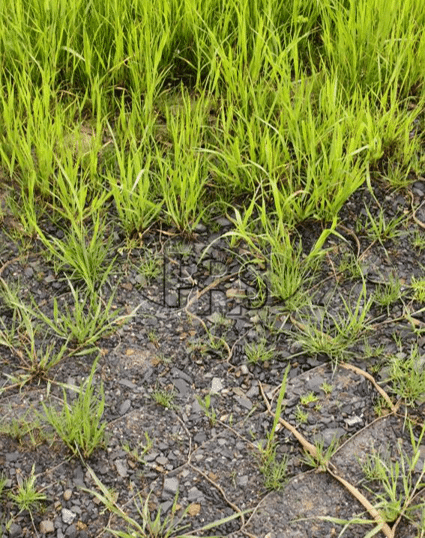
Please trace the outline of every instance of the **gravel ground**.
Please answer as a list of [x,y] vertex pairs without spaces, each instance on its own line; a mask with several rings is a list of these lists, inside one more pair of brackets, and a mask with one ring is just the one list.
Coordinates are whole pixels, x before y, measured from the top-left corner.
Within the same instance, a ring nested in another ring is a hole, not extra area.
[[[336,437],[341,446],[330,460],[336,473],[371,498],[365,487],[359,462],[377,448],[392,450],[400,439],[407,443],[409,436],[404,420],[406,413],[423,423],[423,405],[378,413],[380,395],[375,385],[361,372],[368,372],[391,395],[382,360],[391,353],[408,353],[412,343],[417,343],[422,354],[425,340],[406,320],[400,319],[404,308],[400,300],[388,309],[372,308],[368,345],[361,341],[350,350],[346,363],[361,370],[350,369],[330,361],[328,356],[305,354],[293,336],[308,319],[306,310],[288,317],[281,303],[268,296],[259,309],[237,295],[242,288],[248,295],[256,291],[248,256],[241,245],[229,250],[221,234],[229,230],[230,223],[223,216],[214,232],[201,226],[192,241],[170,233],[153,232],[130,250],[122,248],[122,239],[114,233],[118,271],[108,280],[111,287],[119,283],[113,304],[128,314],[137,307],[135,317],[99,342],[100,356],[94,380],[97,387],[104,384],[107,443],[85,462],[72,457],[59,438],[43,439],[49,428],[37,429],[36,412],[42,412],[41,401],[60,407],[64,396],[60,384],[66,383],[69,404],[78,396],[71,386],[78,387],[89,375],[95,354],[67,357],[49,372],[50,384],[44,377],[16,388],[9,378],[26,372],[16,356],[6,347],[0,347],[2,377],[0,463],[6,481],[5,492],[13,492],[35,469],[36,487],[48,498],[37,511],[20,513],[6,495],[0,506],[5,536],[109,537],[107,529],[126,530],[123,521],[111,515],[89,490],[97,490],[90,468],[107,488],[112,488],[121,509],[137,519],[136,497],[149,498],[149,511],[169,514],[177,492],[179,506],[190,509],[184,521],[192,531],[218,519],[248,510],[242,517],[198,535],[319,538],[339,535],[342,526],[320,519],[321,515],[348,520],[365,510],[335,476],[312,470],[305,464],[300,443],[285,426],[277,430],[277,461],[288,458],[286,486],[269,492],[260,469],[258,445],[265,442],[274,422],[262,395],[275,400],[287,364],[291,364],[282,416],[310,442],[322,441],[326,448]],[[324,302],[330,299],[335,316],[344,309],[341,297],[357,296],[362,285],[350,279],[349,269],[337,272],[339,262],[349,251],[359,256],[370,291],[394,274],[408,286],[413,276],[420,277],[425,256],[412,246],[409,238],[415,230],[422,233],[425,214],[415,213],[416,220],[409,219],[400,237],[381,244],[360,231],[365,202],[372,212],[379,209],[366,190],[356,193],[341,213],[341,237],[333,236],[321,276],[313,284],[315,310],[309,315],[324,316]],[[19,296],[28,303],[32,296],[37,305],[52,316],[52,295],[58,298],[60,309],[70,298],[69,284],[31,244],[29,249],[13,239],[13,219],[6,218],[0,231],[0,276],[11,286],[19,284]],[[416,206],[425,194],[424,182],[416,182],[410,193],[379,194],[378,199],[388,219],[411,209],[412,196]],[[245,346],[264,339],[273,352],[270,358],[249,363]],[[300,230],[306,249],[320,234],[320,225],[307,223]],[[396,530],[396,537],[416,537],[414,525],[402,519]],[[140,268],[154,259],[161,272],[149,281]],[[364,537],[372,526],[351,525],[344,536]],[[167,408],[154,401],[157,393],[173,394]],[[0,301],[0,317],[10,324],[11,310]],[[209,418],[198,398],[211,397]],[[305,405],[301,398],[312,392],[317,399]],[[34,427],[32,434],[25,434],[24,421]],[[130,455],[126,447],[138,451],[140,458]],[[206,257],[200,254],[215,240]],[[153,445],[142,455],[149,439]],[[13,517],[13,523],[6,531],[5,524]],[[375,355],[369,351],[382,346]],[[402,343],[401,351],[393,335]]]

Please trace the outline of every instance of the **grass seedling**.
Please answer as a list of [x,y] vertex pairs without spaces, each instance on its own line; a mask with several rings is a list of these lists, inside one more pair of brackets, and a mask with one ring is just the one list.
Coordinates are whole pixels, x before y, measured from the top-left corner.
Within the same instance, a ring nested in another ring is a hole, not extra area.
[[9,496],[18,507],[21,513],[26,510],[32,514],[35,511],[40,509],[41,503],[47,499],[45,495],[37,491],[35,487],[36,477],[34,474],[35,465],[33,465],[31,475],[18,486],[16,493],[10,493]]
[[389,414],[391,410],[388,404],[388,402],[386,402],[384,398],[380,397],[376,400],[376,402],[374,406],[374,411],[377,417],[380,417]]
[[155,346],[157,349],[159,346],[159,341],[157,333],[155,329],[153,329],[149,331],[148,336],[149,342]]
[[343,278],[347,278],[353,280],[361,279],[363,274],[361,266],[355,255],[351,252],[345,252],[342,256],[339,263],[338,267],[338,271],[342,276]]
[[332,440],[328,447],[325,449],[324,443],[324,439],[320,438],[314,444],[316,451],[316,455],[315,457],[309,452],[305,450],[304,453],[304,458],[302,461],[309,466],[322,471],[326,470],[328,464],[333,455],[336,451],[338,447],[338,439],[334,438]]
[[[369,322],[368,318],[368,314],[372,304],[372,298],[367,299],[365,287],[364,287],[354,305],[348,302],[341,297],[344,309],[344,313],[331,314],[327,309],[320,317],[317,321],[308,321],[302,324],[297,322],[298,333],[291,334],[295,341],[299,343],[304,353],[316,355],[323,354],[328,356],[335,365],[345,357],[350,354],[350,347],[354,345],[361,337],[362,333],[366,330]],[[315,319],[316,314],[312,305],[311,308],[310,318]],[[308,314],[304,314],[307,319]]]
[[277,446],[275,446],[269,450],[263,458],[260,466],[260,470],[264,477],[264,486],[269,491],[278,491],[283,488],[287,480],[287,469],[289,458],[286,454],[283,456],[280,461],[277,461]]
[[404,215],[392,219],[388,221],[385,217],[383,210],[380,210],[377,218],[373,217],[367,206],[364,207],[367,214],[366,230],[368,235],[372,240],[377,241],[382,245],[383,245],[385,241],[399,237],[403,234],[403,231],[399,229],[399,227],[406,217]]
[[267,342],[266,338],[261,338],[258,343],[246,344],[245,347],[245,354],[247,358],[248,363],[255,364],[260,361],[264,362],[269,361],[273,358],[275,349],[275,347],[270,347]]
[[89,458],[95,450],[105,444],[105,433],[106,423],[102,421],[105,402],[103,389],[103,385],[100,386],[100,398],[96,398],[94,395],[93,379],[97,363],[97,358],[93,364],[89,378],[80,386],[78,397],[72,405],[68,405],[65,388],[63,391],[63,397],[64,399],[61,411],[57,411],[52,404],[49,408],[43,401],[42,403],[44,414],[41,418],[49,423],[54,429],[58,435],[70,450],[74,456],[80,456],[85,459]]
[[143,256],[138,263],[137,268],[138,273],[143,280],[142,285],[147,284],[161,275],[163,269],[162,264],[163,264],[163,260],[161,256],[158,252],[152,252],[147,250],[143,252]]
[[411,243],[414,248],[421,253],[425,248],[425,233],[424,233],[420,231],[416,230],[411,238]]
[[[97,216],[91,229],[87,228],[85,224],[71,223],[70,229],[65,235],[64,239],[58,239],[54,237],[47,238],[39,229],[40,238],[53,260],[56,272],[64,270],[70,278],[78,282],[84,282],[90,293],[94,293],[106,280],[110,273],[113,265],[113,261],[107,265],[107,258],[111,252],[112,236],[107,230],[104,222]],[[105,240],[105,236],[110,238]]]
[[215,410],[211,403],[211,394],[206,394],[204,398],[197,396],[196,397],[199,404],[201,406],[209,420],[212,427],[214,427],[216,423],[217,419],[217,415]]
[[175,409],[176,405],[174,401],[176,395],[174,391],[165,389],[156,388],[152,393],[152,397],[157,404],[162,406],[167,409]]
[[5,418],[4,417],[0,423],[0,432],[5,435],[7,435],[15,439],[22,445],[23,445],[26,438],[30,441],[25,443],[28,447],[28,444],[33,447],[37,446],[48,438],[47,434],[43,430],[39,419],[26,420],[29,410],[28,410],[23,417],[18,418],[12,417],[10,421]]
[[50,369],[57,365],[68,352],[68,341],[61,345],[53,341],[45,343],[45,336],[41,338],[42,329],[35,318],[34,312],[30,309],[19,299],[18,294],[12,291],[3,280],[1,294],[4,301],[13,312],[11,327],[6,327],[5,323],[0,318],[0,344],[5,346],[19,359],[20,365],[26,372],[18,377],[11,374],[7,375],[12,382],[22,386],[33,379],[46,376]]
[[113,303],[116,293],[112,293],[107,301],[104,300],[100,290],[92,292],[86,291],[82,293],[72,285],[71,281],[68,281],[71,293],[71,307],[68,303],[60,304],[56,298],[53,299],[53,319],[48,318],[35,304],[31,313],[37,317],[51,329],[61,338],[66,338],[72,343],[76,344],[78,349],[91,347],[102,337],[112,333],[124,322],[131,318],[132,314],[120,316],[120,310],[114,310]]
[[[135,504],[139,517],[137,521],[129,516],[122,508],[118,506],[116,497],[102,483],[90,467],[87,468],[100,492],[89,490],[83,487],[82,489],[96,497],[108,510],[120,519],[124,521],[127,527],[127,531],[122,530],[118,531],[111,528],[107,529],[111,534],[120,538],[143,538],[147,537],[152,538],[188,538],[207,531],[231,521],[242,516],[246,511],[242,513],[237,513],[225,518],[210,523],[190,532],[190,534],[180,533],[189,527],[189,524],[181,525],[189,511],[190,505],[182,511],[178,504],[178,492],[175,497],[173,505],[168,515],[162,515],[160,508],[153,518],[149,507],[150,493],[144,500],[140,494]],[[206,538],[217,538],[211,536]]]
[[296,410],[295,411],[295,417],[298,423],[303,424],[307,423],[308,419],[308,412],[303,410],[300,406],[297,406]]
[[417,344],[411,347],[409,356],[405,358],[401,358],[394,356],[389,359],[390,363],[390,369],[387,381],[391,382],[391,389],[398,397],[403,399],[407,405],[412,406],[419,401],[422,402],[425,400],[425,378],[424,361]]
[[7,478],[1,474],[0,477],[0,499],[2,498],[3,494],[3,492],[7,483]]
[[323,382],[323,385],[322,383],[321,388],[324,392],[327,395],[331,394],[332,390],[333,390],[333,386],[332,385],[327,383],[328,382]]
[[318,400],[318,396],[313,393],[315,392],[311,392],[306,395],[302,396],[301,395],[300,401],[301,405],[306,406],[307,406],[311,403],[319,401]]
[[266,490],[280,490],[286,481],[286,473],[288,462],[288,456],[284,455],[279,463],[277,460],[277,442],[274,440],[282,410],[282,403],[286,390],[288,373],[289,375],[290,365],[288,365],[284,373],[276,405],[276,409],[272,427],[267,436],[267,440],[264,447],[260,446],[260,470],[264,477]]
[[153,440],[150,439],[148,432],[144,432],[146,444],[143,446],[141,443],[140,446],[141,451],[137,448],[131,449],[128,443],[123,444],[122,447],[128,454],[131,459],[136,462],[143,464],[145,464],[143,457],[152,449],[153,445]]
[[376,505],[386,521],[393,522],[404,516],[409,520],[409,513],[420,508],[425,508],[425,503],[411,505],[418,491],[425,486],[423,479],[425,472],[425,464],[421,464],[421,469],[418,473],[418,467],[420,456],[420,444],[425,431],[423,426],[418,440],[415,440],[412,426],[409,422],[412,456],[407,455],[402,446],[402,440],[398,444],[396,458],[386,458],[376,452],[370,454],[362,466],[363,471],[369,483],[374,482],[379,484],[379,490],[384,492],[378,492],[373,488],[366,486],[375,497]]
[[411,286],[410,286],[413,292],[413,299],[418,302],[420,303],[424,303],[425,301],[425,279],[417,279],[414,277],[412,277],[411,282]]
[[388,282],[378,285],[373,296],[374,301],[379,305],[386,308],[389,316],[389,307],[396,302],[401,299],[403,295],[401,282],[394,275],[390,275]]

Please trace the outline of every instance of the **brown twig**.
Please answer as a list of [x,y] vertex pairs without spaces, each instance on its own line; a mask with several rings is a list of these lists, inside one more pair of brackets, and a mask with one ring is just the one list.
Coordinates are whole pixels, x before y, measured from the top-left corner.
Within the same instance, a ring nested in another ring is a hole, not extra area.
[[[381,529],[387,538],[394,538],[394,533],[384,520],[379,512],[373,506],[369,501],[360,491],[347,481],[338,475],[332,468],[333,466],[329,463],[322,463],[327,472],[342,484],[359,502],[367,510],[370,515],[381,527]],[[318,456],[316,447],[310,443],[290,424],[280,417],[279,418],[279,422],[293,434],[307,452],[309,452],[318,462]],[[271,416],[275,417],[267,398],[260,383],[260,389],[268,411]]]

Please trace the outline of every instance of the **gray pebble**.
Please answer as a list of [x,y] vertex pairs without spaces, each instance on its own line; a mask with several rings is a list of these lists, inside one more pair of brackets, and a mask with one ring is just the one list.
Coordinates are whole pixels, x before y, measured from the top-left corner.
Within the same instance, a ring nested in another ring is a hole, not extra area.
[[43,534],[53,533],[55,529],[54,526],[53,522],[49,520],[44,520],[43,522],[42,520],[39,526],[40,533]]
[[179,482],[177,478],[173,477],[170,478],[165,478],[164,481],[164,491],[170,493],[174,495],[178,492]]
[[76,514],[72,512],[72,511],[65,508],[63,508],[61,512],[63,522],[67,524],[71,524],[75,518],[76,516]]

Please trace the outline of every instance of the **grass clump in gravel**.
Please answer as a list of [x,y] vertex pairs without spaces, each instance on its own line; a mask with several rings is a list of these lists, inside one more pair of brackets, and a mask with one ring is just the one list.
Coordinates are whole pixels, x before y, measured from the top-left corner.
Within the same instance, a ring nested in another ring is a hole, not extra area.
[[70,450],[74,456],[81,457],[84,459],[88,459],[96,449],[105,445],[105,433],[106,423],[102,422],[102,418],[105,404],[103,386],[100,387],[100,397],[96,398],[94,395],[93,379],[97,363],[95,359],[89,377],[80,387],[78,396],[73,404],[69,405],[68,403],[65,389],[63,389],[63,403],[61,411],[57,411],[52,404],[48,407],[43,401],[42,403],[44,414],[41,418],[52,426],[58,435]]
[[259,445],[259,459],[260,463],[259,468],[264,477],[264,485],[267,490],[281,490],[284,486],[287,480],[287,468],[289,460],[287,455],[282,456],[279,462],[277,459],[277,452],[278,444],[275,439],[275,435],[277,431],[280,417],[282,412],[283,400],[286,390],[287,382],[290,366],[288,365],[284,373],[277,400],[275,414],[271,430],[267,433],[267,439],[264,445]]
[[363,281],[363,288],[355,302],[348,301],[341,296],[343,313],[332,314],[329,309],[317,310],[311,304],[309,310],[299,312],[297,317],[307,320],[302,323],[295,320],[295,324],[298,330],[290,335],[304,353],[315,356],[322,354],[328,356],[333,364],[336,365],[350,356],[352,346],[360,341],[370,322],[369,312],[373,302],[373,297],[367,297],[366,288]]
[[425,401],[425,381],[424,358],[417,344],[413,344],[408,356],[395,355],[389,359],[389,371],[387,380],[390,384],[392,392],[404,401],[407,405],[412,406]]
[[[117,503],[116,496],[107,488],[102,483],[91,468],[88,466],[87,468],[97,487],[101,491],[83,489],[91,494],[95,497],[112,513],[125,523],[127,527],[127,531],[120,531],[109,528],[107,530],[119,538],[131,538],[135,537],[140,538],[195,538],[200,532],[203,537],[205,531],[213,529],[240,517],[247,512],[237,513],[205,525],[191,532],[180,534],[180,533],[191,526],[188,524],[181,524],[188,513],[190,509],[190,505],[183,510],[178,504],[178,491],[175,496],[174,501],[169,513],[164,516],[159,508],[155,516],[151,518],[151,512],[149,508],[150,492],[144,500],[140,494],[135,504],[140,519],[137,521],[128,515]],[[216,538],[212,536],[208,538]]]
[[[391,529],[385,532],[385,536],[396,536],[396,529],[403,519],[410,521],[418,531],[418,537],[422,536],[425,530],[424,522],[425,502],[417,502],[417,496],[425,485],[424,479],[425,473],[425,465],[421,459],[421,444],[425,430],[425,426],[421,428],[419,435],[415,435],[413,425],[408,421],[408,426],[410,437],[409,447],[405,449],[401,438],[396,446],[396,454],[390,456],[374,450],[361,464],[364,477],[365,487],[374,499],[373,504],[375,509],[379,511],[381,518],[387,523],[392,523]],[[375,524],[375,528],[366,535],[372,537],[382,529],[382,524],[376,524],[376,521],[363,519],[359,516],[350,521],[339,520],[335,518],[321,518],[345,526],[340,536],[354,523],[367,524]]]
[[18,507],[21,512],[27,510],[31,513],[39,509],[42,501],[46,501],[46,496],[35,488],[36,477],[34,473],[35,466],[33,466],[31,474],[28,478],[23,480],[21,484],[18,485],[16,493],[9,493],[9,496]]

